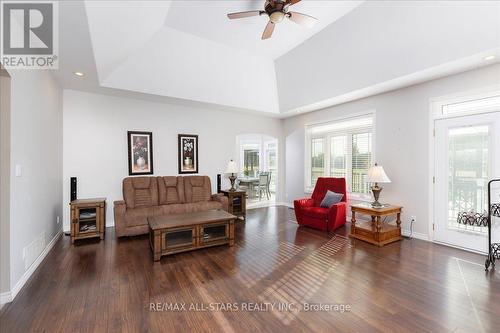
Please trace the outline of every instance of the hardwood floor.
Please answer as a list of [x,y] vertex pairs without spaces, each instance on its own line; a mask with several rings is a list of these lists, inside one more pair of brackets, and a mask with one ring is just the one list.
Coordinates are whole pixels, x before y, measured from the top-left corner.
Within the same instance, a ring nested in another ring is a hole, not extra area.
[[[236,245],[232,248],[223,246],[164,257],[157,263],[153,263],[147,237],[116,239],[112,228],[108,228],[105,241],[81,240],[71,247],[69,236],[60,240],[12,303],[4,307],[0,315],[0,332],[254,332],[258,331],[283,332],[492,332],[500,326],[500,271],[484,273],[482,256],[418,240],[405,240],[380,248],[344,237],[347,231],[343,227],[336,235],[296,226],[292,210],[282,207],[248,210],[247,222],[237,222]],[[328,311],[307,311],[306,304],[349,306]],[[186,311],[191,306],[196,306],[197,311]]]

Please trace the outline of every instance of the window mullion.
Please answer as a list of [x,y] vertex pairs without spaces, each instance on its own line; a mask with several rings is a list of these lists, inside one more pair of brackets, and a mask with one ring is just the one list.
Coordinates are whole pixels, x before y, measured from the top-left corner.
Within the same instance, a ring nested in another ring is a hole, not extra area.
[[325,141],[324,164],[324,174],[326,177],[330,177],[331,176],[330,167],[330,161],[331,155],[330,157],[331,149],[331,144],[330,140],[331,136],[330,135],[326,135],[325,137],[326,143]]
[[347,136],[347,148],[346,157],[347,161],[346,166],[346,178],[347,188],[348,192],[352,192],[352,141],[353,137],[352,133],[347,133],[346,138]]

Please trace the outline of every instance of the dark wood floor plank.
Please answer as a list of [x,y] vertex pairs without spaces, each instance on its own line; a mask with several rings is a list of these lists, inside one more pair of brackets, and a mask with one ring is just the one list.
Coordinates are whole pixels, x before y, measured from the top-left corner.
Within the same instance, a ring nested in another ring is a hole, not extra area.
[[[348,228],[342,228],[332,234],[297,226],[293,210],[283,207],[248,210],[247,221],[236,224],[236,245],[232,247],[223,246],[164,257],[157,263],[153,263],[147,236],[116,239],[113,228],[108,228],[105,241],[87,240],[71,245],[68,238],[61,238],[12,303],[4,307],[0,314],[0,332],[271,332],[494,332],[500,325],[500,271],[484,273],[482,256],[418,240],[405,240],[381,248],[347,238]],[[226,304],[226,309],[218,311],[150,311],[151,303],[193,305],[199,309],[216,304]],[[351,311],[343,312],[305,311],[302,304],[344,304],[351,306]],[[250,302],[254,304],[293,303],[295,307],[287,311],[272,308],[265,311],[242,311],[241,306]],[[227,310],[227,304],[238,304],[238,311]]]

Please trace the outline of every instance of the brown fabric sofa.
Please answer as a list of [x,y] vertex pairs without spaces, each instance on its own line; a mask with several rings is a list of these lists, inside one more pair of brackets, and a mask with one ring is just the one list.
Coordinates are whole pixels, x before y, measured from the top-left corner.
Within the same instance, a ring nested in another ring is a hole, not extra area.
[[128,177],[123,180],[123,200],[114,202],[114,216],[116,233],[118,237],[145,234],[149,232],[147,218],[153,216],[204,211],[214,209],[228,210],[228,198],[220,194],[212,195],[210,178],[206,176],[168,176],[164,177]]

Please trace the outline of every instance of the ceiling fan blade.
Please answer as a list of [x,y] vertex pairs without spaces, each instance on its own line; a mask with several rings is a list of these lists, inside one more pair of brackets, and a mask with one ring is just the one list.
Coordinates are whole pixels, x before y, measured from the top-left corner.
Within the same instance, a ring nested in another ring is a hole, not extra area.
[[250,11],[231,13],[227,14],[228,18],[231,19],[236,19],[249,17],[262,15],[261,14],[262,12],[257,10],[255,11]]
[[285,6],[290,6],[295,4],[301,1],[302,0],[288,0],[285,2]]
[[305,14],[294,12],[288,12],[288,13],[287,17],[294,22],[302,26],[309,28],[313,26],[317,21],[317,19],[311,16]]
[[275,24],[270,21],[269,21],[264,30],[262,36],[262,40],[267,39],[271,37],[274,30],[274,28]]

